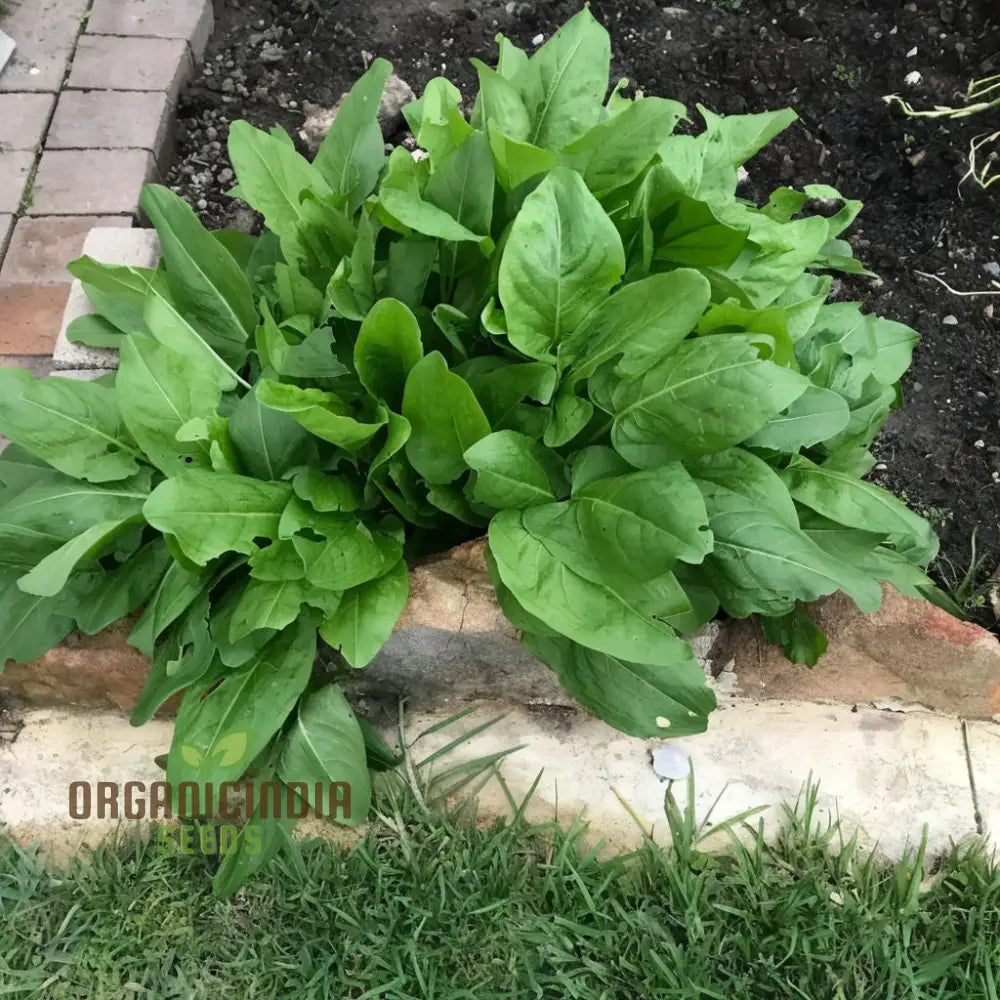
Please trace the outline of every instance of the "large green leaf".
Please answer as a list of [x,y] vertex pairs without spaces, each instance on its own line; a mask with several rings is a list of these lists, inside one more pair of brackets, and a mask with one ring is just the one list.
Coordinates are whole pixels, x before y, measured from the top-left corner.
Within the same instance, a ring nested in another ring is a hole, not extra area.
[[61,477],[41,480],[37,485],[29,486],[0,503],[0,566],[26,570],[83,532],[102,522],[128,520],[139,513],[148,494],[149,476],[137,476],[120,484],[100,486]]
[[315,659],[316,633],[312,622],[304,617],[273,639],[248,665],[238,670],[225,670],[220,679],[217,671],[211,671],[206,678],[188,689],[177,718],[167,764],[167,779],[175,790],[181,782],[190,781],[206,784],[238,779],[267,744],[292,710],[309,680]]
[[490,425],[469,385],[458,375],[450,371],[440,352],[432,352],[413,367],[407,378],[401,412],[410,425],[411,432],[406,444],[406,455],[412,465],[429,483],[444,484],[454,481],[467,469],[463,454],[476,442],[490,433]]
[[152,661],[143,689],[130,716],[130,723],[134,726],[144,725],[170,697],[198,682],[216,662],[217,647],[210,633],[207,618],[209,606],[208,592],[201,594],[167,631],[150,653]]
[[531,119],[517,88],[501,74],[478,59],[469,60],[478,73],[479,91],[471,119],[474,127],[485,130],[488,124],[492,124],[512,140],[522,141],[526,139],[531,129]]
[[321,173],[333,191],[346,199],[348,209],[352,214],[374,188],[385,160],[384,143],[377,115],[382,94],[392,67],[385,59],[377,58],[338,105],[336,116],[313,161],[313,167]]
[[577,173],[561,167],[549,174],[526,199],[515,220],[504,249],[499,271],[499,296],[504,309],[508,338],[513,346],[532,357],[546,360],[567,335],[603,300],[625,271],[623,244],[614,225]]
[[109,387],[92,382],[50,376],[36,380],[27,372],[19,368],[0,368],[0,432],[58,470],[72,477],[98,483],[124,479],[137,471],[138,452],[120,417],[115,391]]
[[0,574],[0,671],[10,661],[27,663],[37,658],[63,640],[73,628],[73,620],[62,598],[42,597],[26,593],[17,586],[17,572]]
[[621,113],[600,123],[565,148],[560,157],[560,161],[581,173],[589,189],[599,198],[633,180],[648,165],[666,137],[686,114],[684,106],[677,102],[654,97],[635,100]]
[[794,371],[760,359],[758,349],[745,336],[720,334],[681,343],[672,353],[636,380],[614,382],[610,394],[615,419],[612,435],[616,449],[631,462],[646,464],[649,453],[662,459],[685,458],[723,450],[753,435],[804,392],[809,380]]
[[354,364],[361,382],[372,395],[384,401],[396,411],[400,407],[407,375],[424,355],[419,324],[411,310],[401,302],[392,298],[385,298],[375,303],[363,320],[354,348]]
[[346,405],[335,394],[314,388],[302,388],[268,379],[261,379],[255,386],[256,397],[263,406],[290,417],[308,431],[317,437],[350,451],[356,451],[368,442],[386,422],[384,418],[370,423],[360,420],[351,415]]
[[137,510],[131,519],[119,519],[100,522],[92,525],[45,557],[28,573],[18,579],[18,586],[27,593],[45,597],[53,597],[61,592],[79,563],[101,554],[108,544],[130,524],[142,520]]
[[445,240],[481,242],[489,237],[489,232],[477,233],[467,228],[446,211],[424,199],[420,165],[414,162],[409,152],[399,146],[390,156],[388,170],[380,188],[379,205],[393,219],[415,232]]
[[207,328],[198,329],[182,315],[170,292],[164,275],[158,273],[150,282],[145,302],[144,316],[147,327],[152,337],[166,347],[189,358],[196,364],[217,367],[222,374],[223,389],[233,389],[237,383],[249,386],[220,354],[218,348],[225,349]]
[[282,516],[279,528],[282,539],[291,539],[305,566],[306,579],[315,586],[326,590],[344,591],[367,582],[383,574],[402,557],[402,541],[381,531],[372,531],[355,516],[337,513],[319,513],[297,499],[291,501]]
[[[295,723],[289,732],[278,763],[278,774],[286,783],[301,782],[307,786],[311,806],[321,810],[326,817],[347,826],[356,826],[366,820],[371,805],[371,783],[367,765],[365,742],[358,721],[339,687],[331,684],[309,695],[300,705]],[[342,783],[350,792],[349,799],[341,799],[344,808],[335,809],[329,799],[329,789],[333,783]],[[323,788],[325,802],[316,801],[316,787]]]
[[795,456],[783,476],[790,492],[796,501],[841,524],[886,535],[890,544],[902,555],[919,564],[927,564],[938,550],[938,541],[930,524],[886,491],[853,475],[818,465],[801,456]]
[[[155,272],[148,268],[106,264],[97,261],[87,254],[67,264],[67,271],[80,280],[84,291],[98,312],[76,318],[80,320],[99,317],[122,333],[146,333],[144,318],[144,303],[149,284]],[[117,346],[113,340],[109,343],[94,346]]]
[[603,301],[561,345],[559,355],[561,364],[570,366],[570,385],[590,376],[609,360],[618,358],[616,370],[626,376],[639,376],[668,354],[694,329],[710,300],[711,289],[706,277],[691,269],[679,269],[669,273],[653,275],[625,285]]
[[320,636],[331,646],[338,649],[346,661],[353,667],[362,668],[371,661],[388,639],[406,604],[409,593],[409,575],[405,562],[401,560],[385,574],[346,591],[336,609],[325,617],[320,627]]
[[79,629],[87,634],[93,635],[129,614],[148,601],[160,584],[171,561],[166,545],[160,537],[145,545],[117,569],[79,574],[71,584],[76,596],[73,613]]
[[715,544],[712,552],[705,560],[705,571],[724,609],[735,617],[745,617],[754,612],[774,616],[783,615],[793,610],[797,601],[809,602],[838,590],[846,592],[864,612],[876,610],[881,600],[881,590],[877,581],[824,551],[803,532],[767,509],[754,509],[749,504],[737,505],[730,503],[717,510],[714,497],[707,497],[707,503]]
[[148,458],[162,471],[170,476],[194,464],[211,468],[211,447],[206,441],[184,442],[178,440],[177,432],[193,418],[214,416],[225,384],[224,373],[217,367],[197,363],[148,337],[129,336],[122,341],[120,363],[115,385],[116,396],[123,421]]
[[[471,232],[489,234],[492,225],[495,177],[493,160],[486,135],[476,131],[453,152],[447,156],[431,175],[424,191],[426,201],[442,210]],[[442,271],[453,276],[458,269],[457,258],[460,246],[445,245],[441,249],[443,260]]]
[[562,685],[579,701],[602,720],[622,732],[637,737],[680,737],[703,732],[707,727],[707,716],[716,706],[715,695],[708,686],[704,670],[695,658],[689,644],[675,637],[671,645],[676,659],[668,665],[651,665],[633,662],[587,648],[567,639],[526,634],[523,641],[526,648],[555,671]]
[[513,81],[519,89],[531,119],[530,142],[546,149],[560,150],[598,123],[608,85],[610,65],[610,38],[586,7],[563,25],[530,59]]
[[835,436],[847,427],[850,417],[850,411],[845,400],[835,392],[810,385],[802,395],[795,400],[780,414],[772,418],[755,434],[748,439],[747,443],[752,446],[794,453],[801,448],[812,446]]
[[142,208],[157,230],[167,282],[182,314],[196,327],[210,332],[216,343],[218,352],[230,364],[239,367],[246,359],[246,342],[256,324],[256,311],[250,286],[241,268],[222,244],[207,231],[189,206],[169,189],[158,185],[146,185],[141,196]]
[[513,192],[530,179],[554,169],[558,162],[556,154],[550,150],[540,148],[530,143],[517,140],[507,135],[493,122],[489,122],[487,126],[490,149],[493,157],[497,180],[505,191]]
[[144,504],[143,513],[147,521],[159,530],[174,536],[184,554],[196,565],[205,565],[208,560],[231,551],[249,554],[255,550],[254,539],[258,537],[276,538],[281,513],[291,496],[291,487],[285,484],[265,482],[247,477],[192,469],[181,473],[157,486]]
[[128,638],[127,642],[148,657],[152,657],[155,642],[161,634],[189,608],[210,583],[213,574],[207,569],[190,570],[177,562],[172,562],[168,567]]
[[[607,587],[587,579],[570,568],[565,561],[552,553],[541,538],[525,525],[523,511],[506,510],[494,517],[489,527],[489,544],[501,579],[525,610],[568,638],[590,648],[643,663],[666,666],[676,662],[676,637],[671,629]],[[664,615],[686,609],[676,607],[664,610]]]
[[282,630],[293,622],[298,616],[309,589],[302,580],[271,580],[250,579],[243,589],[232,613],[228,641],[236,643],[258,629]]
[[317,460],[316,444],[306,429],[290,416],[275,409],[261,405],[256,390],[247,393],[237,405],[230,419],[229,430],[234,448],[243,468],[257,478],[267,480],[280,480],[294,467],[309,465]]
[[350,251],[353,240],[353,228],[345,216],[329,203],[337,197],[320,171],[299,154],[286,136],[282,138],[254,128],[246,122],[236,121],[229,129],[228,154],[239,179],[239,195],[264,216],[268,229],[278,235],[285,258],[306,263],[314,262],[332,272],[341,258]]
[[563,462],[557,454],[531,438],[509,429],[492,433],[481,439],[464,453],[465,462],[477,472],[473,494],[477,501],[499,509],[512,507],[521,508],[554,501],[565,493],[566,485]]
[[697,564],[712,550],[712,538],[702,496],[695,483],[680,463],[672,463],[655,469],[598,479],[574,489],[573,499],[569,504],[582,536],[598,561],[606,558],[601,550],[611,547],[614,560],[631,569],[636,579],[660,576],[678,559]]

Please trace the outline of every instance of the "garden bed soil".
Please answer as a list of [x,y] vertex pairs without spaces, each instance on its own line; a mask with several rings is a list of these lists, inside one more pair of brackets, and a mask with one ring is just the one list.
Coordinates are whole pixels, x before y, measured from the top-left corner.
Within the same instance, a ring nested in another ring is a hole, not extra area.
[[[1000,127],[1000,112],[955,122],[906,118],[888,108],[882,96],[901,91],[917,106],[958,103],[969,79],[1000,72],[1000,15],[994,0],[843,0],[839,3],[762,0],[699,2],[695,0],[594,0],[590,8],[612,35],[613,71],[644,91],[730,115],[792,105],[801,118],[750,164],[752,195],[763,201],[775,186],[826,182],[867,206],[849,234],[859,255],[882,281],[854,278],[839,282],[838,297],[862,300],[869,309],[913,325],[923,337],[903,386],[906,408],[892,415],[874,450],[879,462],[873,477],[935,520],[943,545],[935,573],[946,586],[960,581],[969,565],[973,531],[984,577],[1000,564],[1000,297],[958,297],[916,271],[935,273],[959,290],[988,289],[992,264],[1000,265],[1000,183],[987,193],[959,183],[971,137]],[[445,74],[470,95],[476,87],[469,56],[495,62],[495,36],[499,31],[530,51],[539,35],[547,37],[581,6],[577,0],[532,3],[431,0],[224,0],[206,62],[181,99],[176,162],[169,181],[213,225],[249,226],[254,218],[224,194],[233,181],[224,150],[229,121],[244,118],[265,129],[279,123],[296,139],[310,105],[332,105],[362,72],[373,55],[384,56],[418,93],[431,77]],[[922,76],[914,87],[904,81],[914,70]]]

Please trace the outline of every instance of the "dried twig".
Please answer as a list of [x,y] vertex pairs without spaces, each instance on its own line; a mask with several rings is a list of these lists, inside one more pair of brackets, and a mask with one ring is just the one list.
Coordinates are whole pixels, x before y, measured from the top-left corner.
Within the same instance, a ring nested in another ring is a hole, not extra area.
[[996,290],[986,290],[964,291],[957,290],[952,287],[942,278],[936,275],[916,270],[913,272],[922,277],[931,279],[938,282],[950,293],[956,296],[963,297],[992,296],[1000,296],[1000,282],[996,281],[990,282]]

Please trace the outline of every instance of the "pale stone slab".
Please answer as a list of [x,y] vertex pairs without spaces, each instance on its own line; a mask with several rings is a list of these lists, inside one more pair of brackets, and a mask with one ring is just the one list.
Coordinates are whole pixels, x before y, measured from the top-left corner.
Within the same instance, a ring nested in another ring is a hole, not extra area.
[[63,863],[85,845],[94,845],[117,831],[122,821],[109,818],[74,820],[69,815],[69,783],[77,781],[143,782],[147,784],[164,778],[153,758],[169,749],[172,723],[154,720],[140,728],[132,728],[124,718],[101,713],[79,714],[63,710],[36,710],[28,713],[18,738],[0,754],[0,820],[22,844],[39,841],[52,851],[52,860]]
[[1000,724],[974,721],[966,723],[970,766],[975,783],[977,802],[984,831],[996,848],[1000,849]]
[[[155,267],[159,259],[159,244],[155,230],[105,226],[93,228],[84,242],[82,252],[103,263],[139,267]],[[66,330],[73,320],[94,310],[79,280],[73,280],[53,354],[53,362],[56,369],[116,369],[118,365],[118,353],[110,349],[89,347],[72,343],[66,338]]]
[[22,92],[27,91],[58,92],[71,57],[75,40],[82,27],[86,5],[76,0],[12,0],[4,20],[4,30],[16,43],[15,53],[0,76],[0,92]]
[[[857,830],[861,844],[895,858],[918,839],[926,822],[931,857],[976,832],[958,721],[929,715],[840,710],[804,703],[781,705],[744,703],[713,716],[709,732],[671,744],[694,765],[696,815],[702,821],[716,798],[722,796],[712,820],[717,823],[747,808],[763,807],[767,834],[773,837],[779,827],[782,803],[793,802],[810,775],[821,784],[815,819],[821,823],[839,815],[846,837]],[[590,823],[588,841],[604,840],[610,853],[637,848],[643,832],[621,802],[625,801],[659,843],[669,840],[663,813],[664,784],[651,767],[651,753],[664,742],[629,738],[579,711],[514,708],[483,702],[461,721],[420,739],[413,752],[418,760],[503,712],[503,718],[452,751],[438,769],[520,746],[500,767],[514,800],[521,802],[541,772],[540,781],[526,812],[529,821],[558,820],[567,826],[580,814]],[[115,821],[72,821],[68,814],[68,788],[71,781],[154,781],[163,776],[152,760],[170,746],[171,723],[157,720],[134,729],[119,712],[77,713],[63,709],[28,710],[18,739],[0,754],[0,822],[22,843],[41,841],[58,861],[118,829]],[[478,793],[482,822],[510,814],[503,790],[493,781]],[[407,741],[454,714],[450,705],[404,716]],[[394,744],[396,714],[385,712],[371,719]],[[673,785],[679,801],[685,801],[685,779]],[[722,835],[706,842],[707,849],[727,844]]]

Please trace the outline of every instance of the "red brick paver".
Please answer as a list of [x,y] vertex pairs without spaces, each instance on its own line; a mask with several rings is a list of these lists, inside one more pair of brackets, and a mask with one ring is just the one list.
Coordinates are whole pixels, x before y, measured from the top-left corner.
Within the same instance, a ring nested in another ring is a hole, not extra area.
[[57,217],[50,216],[37,218],[24,217],[17,221],[0,273],[0,286],[13,283],[70,284],[72,277],[66,269],[66,264],[80,255],[87,235],[93,227],[130,225],[130,217],[116,216],[75,216]]
[[58,333],[68,294],[68,286],[20,283],[0,285],[0,354],[39,355],[51,355]]

